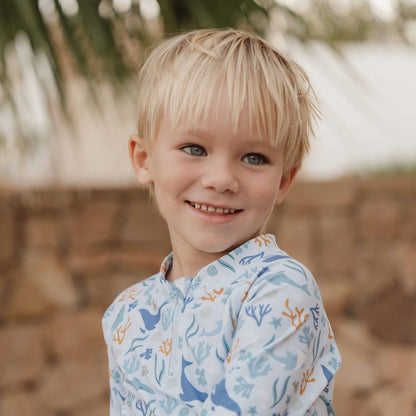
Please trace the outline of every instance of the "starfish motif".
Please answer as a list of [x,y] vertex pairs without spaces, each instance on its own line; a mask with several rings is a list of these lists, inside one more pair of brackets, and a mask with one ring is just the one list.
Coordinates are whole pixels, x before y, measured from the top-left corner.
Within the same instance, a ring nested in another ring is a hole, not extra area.
[[257,415],[258,413],[256,409],[256,407],[250,407],[248,411],[248,413],[252,415],[253,416]]
[[271,322],[269,323],[274,326],[274,329],[276,329],[281,326],[281,320],[283,319],[279,318],[280,319],[276,318],[273,318]]

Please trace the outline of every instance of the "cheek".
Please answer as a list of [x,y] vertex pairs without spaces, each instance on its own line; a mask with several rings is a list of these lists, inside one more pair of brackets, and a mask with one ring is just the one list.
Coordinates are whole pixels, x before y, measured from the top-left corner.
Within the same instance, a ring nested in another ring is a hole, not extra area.
[[252,197],[254,204],[264,207],[265,206],[273,205],[277,195],[278,191],[278,185],[274,179],[267,177],[257,181],[251,185],[252,191]]
[[176,163],[161,163],[157,168],[159,173],[154,178],[154,186],[157,197],[165,200],[178,197],[190,187],[193,182],[192,170],[185,169],[180,165]]

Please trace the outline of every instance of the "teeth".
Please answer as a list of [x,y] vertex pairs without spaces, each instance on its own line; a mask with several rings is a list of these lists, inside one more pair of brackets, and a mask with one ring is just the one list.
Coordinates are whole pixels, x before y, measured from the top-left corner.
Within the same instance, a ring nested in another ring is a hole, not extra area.
[[195,203],[191,203],[192,206],[197,209],[200,210],[208,212],[223,214],[227,214],[229,213],[233,214],[237,211],[236,209],[224,208],[215,208],[215,207],[203,204]]

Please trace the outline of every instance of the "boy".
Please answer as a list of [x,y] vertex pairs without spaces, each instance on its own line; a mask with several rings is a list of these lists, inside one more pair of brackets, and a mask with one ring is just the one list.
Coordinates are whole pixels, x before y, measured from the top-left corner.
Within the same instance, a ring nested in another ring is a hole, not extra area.
[[152,194],[169,230],[172,252],[164,261],[159,273],[131,287],[119,295],[104,315],[103,325],[109,356],[111,396],[111,415],[262,415],[306,415],[317,416],[334,414],[332,403],[334,375],[340,364],[340,356],[314,280],[309,271],[278,248],[274,236],[261,232],[274,206],[280,203],[291,186],[308,146],[312,123],[318,112],[308,79],[302,69],[255,35],[233,30],[202,30],[180,35],[164,42],[155,49],[141,70],[139,80],[138,133],[129,139],[129,152],[135,173],[140,183],[150,185]]

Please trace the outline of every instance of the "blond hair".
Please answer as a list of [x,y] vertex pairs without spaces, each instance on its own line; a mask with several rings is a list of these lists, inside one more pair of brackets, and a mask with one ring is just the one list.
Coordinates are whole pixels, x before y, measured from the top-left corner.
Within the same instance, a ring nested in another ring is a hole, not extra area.
[[248,105],[249,125],[261,140],[267,141],[274,147],[283,148],[285,170],[300,165],[303,158],[310,148],[309,139],[313,131],[313,123],[319,116],[316,97],[305,72],[299,65],[282,55],[268,43],[256,35],[236,30],[198,30],[178,35],[164,41],[155,48],[140,70],[139,77],[138,120],[138,133],[147,143],[152,144],[157,136],[157,130],[162,116],[169,116],[174,126],[184,122],[187,126],[205,116],[214,99],[218,99],[218,93],[224,86],[228,91],[228,96],[232,113],[232,126],[236,131],[243,106]]

